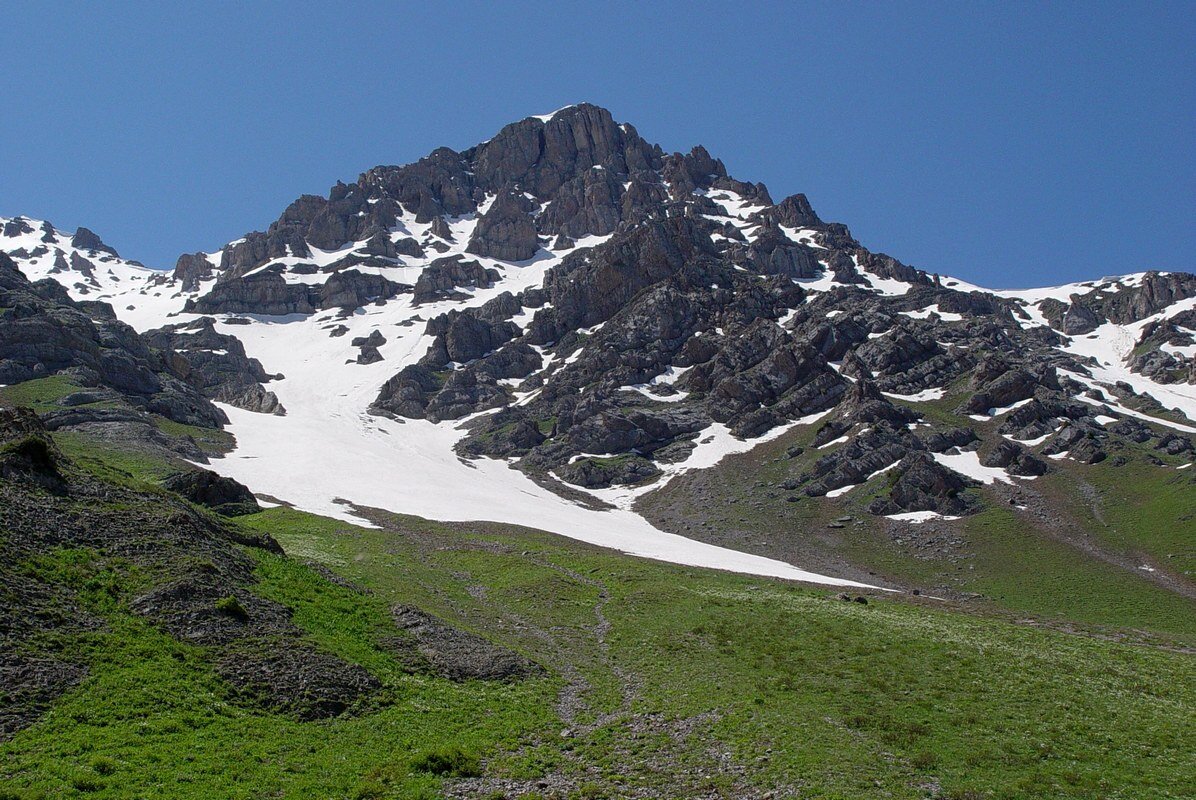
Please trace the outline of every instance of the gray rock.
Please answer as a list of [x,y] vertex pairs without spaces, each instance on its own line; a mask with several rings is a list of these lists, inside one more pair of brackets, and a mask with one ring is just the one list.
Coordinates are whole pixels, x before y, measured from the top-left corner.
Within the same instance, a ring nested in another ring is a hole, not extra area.
[[71,245],[78,249],[107,253],[113,256],[118,256],[117,252],[112,248],[104,243],[97,234],[88,229],[83,227],[79,227],[71,240]]
[[535,225],[518,197],[511,190],[500,193],[485,214],[480,217],[466,249],[468,253],[509,261],[522,261],[532,258],[539,248]]
[[253,495],[246,487],[233,479],[221,476],[209,470],[195,470],[174,474],[163,481],[164,487],[183,496],[190,501],[209,508],[225,516],[237,516],[262,511]]

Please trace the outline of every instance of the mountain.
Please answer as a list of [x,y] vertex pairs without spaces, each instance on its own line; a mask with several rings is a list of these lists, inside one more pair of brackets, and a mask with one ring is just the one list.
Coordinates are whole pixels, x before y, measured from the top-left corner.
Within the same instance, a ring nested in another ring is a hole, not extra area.
[[1041,289],[991,291],[863,247],[843,224],[823,221],[803,194],[775,200],[764,184],[737,180],[703,148],[669,154],[600,107],[583,104],[517,122],[463,153],[441,148],[413,165],[376,167],[326,194],[301,196],[272,223],[214,251],[182,254],[171,272],[125,260],[87,228],[68,233],[27,216],[0,220],[0,670],[0,798],[159,795],[393,798],[1170,797],[1191,786],[1196,586],[1196,275],[1153,271]]
[[[917,269],[860,245],[843,224],[824,222],[800,193],[775,202],[764,184],[736,180],[704,148],[669,155],[599,107],[582,104],[508,125],[490,140],[460,153],[443,147],[412,165],[373,167],[354,182],[296,200],[263,232],[252,232],[215,252],[183,255],[169,276],[121,260],[84,228],[72,237],[24,217],[4,221],[2,245],[29,275],[54,277],[76,295],[108,302],[152,343],[210,362],[191,383],[224,406],[239,445],[215,469],[301,508],[359,521],[353,505],[403,511],[437,519],[490,519],[537,527],[649,557],[768,574],[795,574],[786,564],[698,544],[683,521],[657,517],[652,527],[634,510],[673,479],[797,430],[812,432],[806,459],[791,453],[791,470],[767,490],[792,506],[869,495],[865,514],[908,524],[972,515],[1005,501],[1000,494],[1072,465],[1124,460],[1126,447],[1146,447],[1161,472],[1190,464],[1196,413],[1196,275],[1149,272],[1040,290],[992,291]],[[838,563],[836,577],[868,581],[864,572]]]

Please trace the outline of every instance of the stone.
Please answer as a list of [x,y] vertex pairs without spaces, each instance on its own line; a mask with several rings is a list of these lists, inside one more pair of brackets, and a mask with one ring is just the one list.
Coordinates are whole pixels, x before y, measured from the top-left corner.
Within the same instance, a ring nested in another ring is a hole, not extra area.
[[532,258],[538,250],[539,246],[535,224],[513,191],[504,191],[499,194],[490,207],[479,219],[465,252],[507,261],[523,261]]
[[118,257],[117,251],[107,245],[101,240],[99,236],[92,231],[84,227],[79,227],[71,240],[71,246],[78,249],[105,253]]
[[225,516],[237,516],[262,511],[253,495],[246,487],[233,479],[221,476],[208,470],[194,470],[171,475],[163,481],[163,486],[193,502],[211,509]]

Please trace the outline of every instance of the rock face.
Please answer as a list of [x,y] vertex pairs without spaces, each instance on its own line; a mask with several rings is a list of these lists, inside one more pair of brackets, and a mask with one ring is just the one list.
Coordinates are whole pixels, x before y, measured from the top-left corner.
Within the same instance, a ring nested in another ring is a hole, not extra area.
[[112,308],[106,304],[73,302],[60,285],[50,280],[31,284],[8,257],[0,252],[0,384],[9,384],[66,373],[80,385],[109,388],[135,407],[182,423],[204,427],[218,427],[227,421],[223,413],[184,380],[176,365],[155,350],[129,326],[117,320]]
[[114,256],[118,255],[116,251],[104,243],[97,234],[86,228],[80,226],[77,230],[71,241],[71,246],[83,250],[88,250],[106,253]]
[[523,261],[531,258],[539,248],[536,229],[524,206],[514,192],[501,192],[489,209],[480,218],[467,248],[468,253],[509,261]]
[[1023,476],[1038,476],[1046,474],[1049,470],[1047,463],[1028,452],[1019,444],[1009,441],[1005,441],[998,444],[996,448],[986,457],[982,461],[983,466],[1005,468],[1011,474]]
[[1050,389],[1058,389],[1060,384],[1053,368],[1038,369],[1033,372],[1023,368],[1012,368],[998,356],[994,356],[977,368],[976,379],[973,384],[977,390],[960,409],[962,413],[982,415],[993,409],[1005,408],[1033,397],[1040,386]]
[[422,271],[414,287],[413,303],[421,304],[453,296],[454,290],[460,287],[487,287],[500,277],[495,270],[484,268],[479,262],[458,257],[436,259]]
[[660,163],[660,152],[648,145],[630,125],[618,125],[607,110],[588,104],[581,104],[560,111],[547,120],[529,118],[505,127],[493,138],[470,153],[478,180],[485,185],[518,184],[537,197],[553,196],[567,181],[599,165],[621,174],[657,168]]
[[193,502],[207,507],[225,516],[236,516],[262,511],[253,495],[245,486],[230,478],[226,478],[208,470],[196,470],[176,474],[167,478],[163,483],[166,488]]
[[319,290],[318,308],[329,308],[356,309],[371,302],[384,301],[390,299],[405,291],[410,291],[411,287],[391,281],[379,275],[363,273],[357,270],[349,269],[334,273]]
[[259,361],[247,357],[242,342],[234,336],[216,332],[214,318],[204,317],[194,322],[168,326],[146,332],[144,336],[149,345],[171,355],[172,363],[181,377],[209,398],[251,411],[281,415],[286,413],[276,396],[262,386],[276,377],[266,373]]
[[209,314],[253,313],[274,316],[293,314],[310,314],[316,310],[310,288],[302,284],[288,284],[278,272],[267,269],[250,275],[221,277],[207,294],[187,302],[185,309],[188,313]]
[[896,478],[886,498],[877,499],[868,509],[874,514],[897,513],[901,511],[930,511],[953,515],[969,513],[975,510],[978,504],[977,499],[967,497],[963,493],[973,482],[938,463],[926,453],[916,452],[905,457],[897,466],[895,472]]
[[206,253],[199,252],[191,254],[183,254],[178,257],[173,273],[174,277],[178,279],[183,292],[190,292],[197,289],[201,281],[213,275],[213,266]]

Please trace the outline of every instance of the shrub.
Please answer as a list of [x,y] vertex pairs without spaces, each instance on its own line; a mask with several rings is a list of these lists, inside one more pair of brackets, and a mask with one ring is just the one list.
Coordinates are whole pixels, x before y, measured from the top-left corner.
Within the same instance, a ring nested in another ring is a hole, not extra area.
[[91,765],[92,769],[100,775],[107,776],[111,775],[116,771],[117,765],[113,759],[105,756],[97,756],[92,760]]
[[216,609],[222,613],[240,619],[248,619],[248,613],[237,598],[233,595],[229,595],[216,601]]
[[476,755],[468,753],[457,747],[451,747],[443,749],[431,751],[416,758],[412,765],[414,771],[427,773],[439,776],[466,777],[473,777],[481,775],[480,762]]

